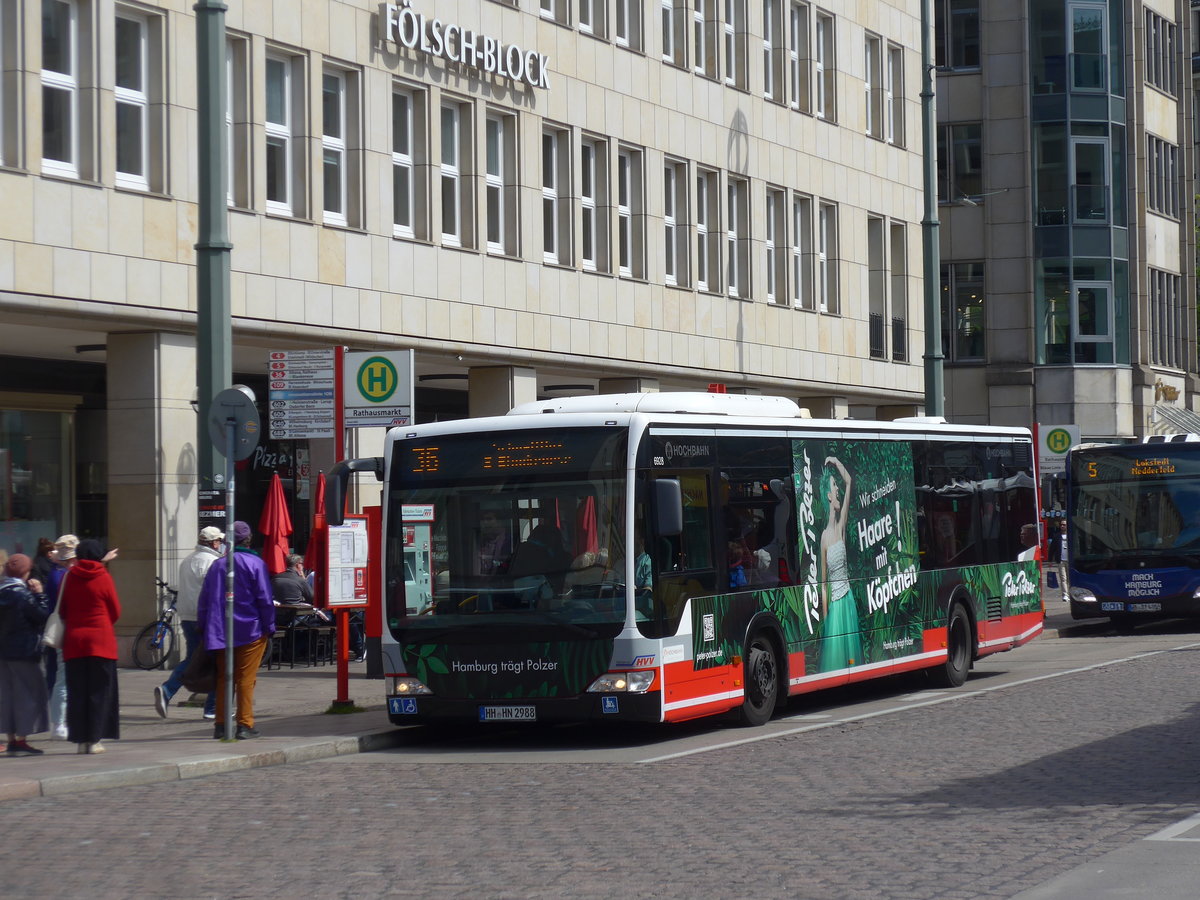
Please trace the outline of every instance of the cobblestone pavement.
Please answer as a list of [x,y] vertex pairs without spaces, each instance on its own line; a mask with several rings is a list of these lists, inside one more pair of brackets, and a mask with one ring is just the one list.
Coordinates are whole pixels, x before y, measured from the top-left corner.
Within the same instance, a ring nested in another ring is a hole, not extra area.
[[656,763],[519,764],[491,762],[483,752],[476,764],[417,764],[394,752],[364,754],[172,783],[0,803],[6,857],[5,895],[117,897],[254,897],[302,894],[314,897],[623,897],[958,898],[1009,897],[1191,815],[1200,807],[1200,734],[1195,687],[1200,650],[1180,650],[839,726]]

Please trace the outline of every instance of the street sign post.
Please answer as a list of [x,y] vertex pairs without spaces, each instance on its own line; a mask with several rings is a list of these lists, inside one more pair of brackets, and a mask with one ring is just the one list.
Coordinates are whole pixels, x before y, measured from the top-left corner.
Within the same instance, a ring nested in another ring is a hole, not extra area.
[[344,354],[343,369],[345,427],[390,426],[410,424],[412,420],[414,400],[413,352],[409,350],[397,351],[349,351]]
[[[246,460],[258,445],[261,434],[261,427],[253,390],[243,385],[236,385],[222,391],[213,398],[209,420],[209,434],[214,446],[224,450],[226,462],[226,535],[230,538],[235,517],[235,461]],[[225,616],[225,705],[224,740],[229,741],[236,739],[233,725],[234,613],[234,540],[229,540],[229,549],[226,560]]]
[[268,402],[270,435],[274,440],[331,438],[335,436],[335,350],[331,349],[271,351],[268,365],[270,388]]
[[1039,476],[1043,478],[1048,475],[1065,472],[1067,454],[1070,448],[1081,442],[1081,430],[1079,425],[1048,425],[1039,423],[1037,427],[1038,441],[1038,466]]

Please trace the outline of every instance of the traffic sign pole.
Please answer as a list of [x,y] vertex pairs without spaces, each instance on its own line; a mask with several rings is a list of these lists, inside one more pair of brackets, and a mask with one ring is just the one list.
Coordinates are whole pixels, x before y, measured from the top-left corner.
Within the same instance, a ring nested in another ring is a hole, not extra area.
[[226,488],[227,532],[228,546],[226,564],[225,593],[225,693],[224,741],[235,741],[234,716],[234,607],[235,567],[234,560],[236,539],[233,535],[233,524],[235,520],[235,448],[237,425],[237,417],[229,416],[225,422],[226,440]]
[[[349,709],[354,706],[349,697],[348,674],[348,632],[349,622],[347,610],[340,608],[335,611],[337,626],[337,683],[336,696],[331,707],[335,709]],[[335,425],[335,449],[336,461],[340,462],[345,459],[346,437],[344,406],[345,393],[344,374],[344,361],[346,350],[345,346],[338,346],[335,350],[335,401],[334,405]]]
[[[231,537],[236,519],[235,500],[235,462],[246,459],[259,443],[261,428],[253,392],[243,384],[222,391],[214,397],[208,421],[210,442],[224,450],[226,467],[226,536]],[[236,539],[230,541],[225,573],[225,704],[224,741],[235,740],[233,721],[234,621],[234,590],[235,586],[234,549]]]

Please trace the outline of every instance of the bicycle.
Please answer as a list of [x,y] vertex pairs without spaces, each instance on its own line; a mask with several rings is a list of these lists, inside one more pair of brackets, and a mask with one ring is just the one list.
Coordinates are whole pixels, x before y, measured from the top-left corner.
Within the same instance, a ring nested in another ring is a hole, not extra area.
[[138,669],[151,670],[161,667],[174,649],[175,637],[174,621],[176,614],[176,606],[177,590],[173,589],[164,581],[156,576],[156,582],[160,590],[159,603],[162,610],[157,620],[144,627],[136,637],[132,649],[133,660]]

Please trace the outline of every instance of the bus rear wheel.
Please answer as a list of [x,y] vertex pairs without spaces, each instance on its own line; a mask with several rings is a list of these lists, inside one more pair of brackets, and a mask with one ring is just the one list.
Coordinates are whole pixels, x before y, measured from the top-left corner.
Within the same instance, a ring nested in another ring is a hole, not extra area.
[[744,699],[741,711],[741,723],[748,726],[760,726],[769,721],[774,711],[779,694],[779,667],[774,645],[765,633],[759,632],[750,639],[744,657]]
[[960,602],[956,602],[950,607],[947,630],[947,658],[944,664],[934,672],[934,677],[938,683],[946,687],[960,687],[967,679],[973,654],[971,624],[964,607]]

